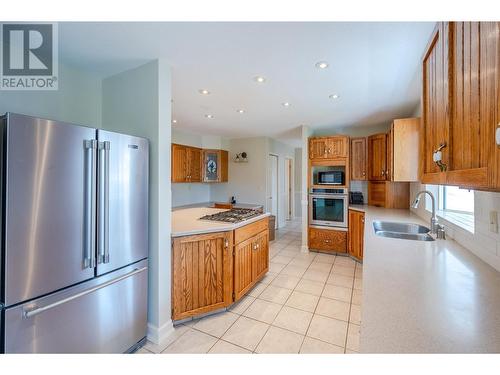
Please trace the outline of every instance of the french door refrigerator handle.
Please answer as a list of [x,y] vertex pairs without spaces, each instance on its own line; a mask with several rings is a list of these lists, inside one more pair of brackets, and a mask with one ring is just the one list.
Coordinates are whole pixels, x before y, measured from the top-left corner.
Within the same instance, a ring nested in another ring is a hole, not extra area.
[[105,141],[103,142],[99,142],[99,201],[98,240],[98,255],[99,253],[98,262],[101,263],[109,263],[109,157],[110,141]]
[[137,274],[147,270],[147,266],[140,268],[136,268],[130,272],[124,275],[115,278],[104,283],[81,292],[66,298],[60,300],[46,306],[40,307],[28,307],[23,310],[23,317],[26,319],[30,318],[43,312],[84,296],[111,285]]
[[95,253],[95,230],[96,220],[95,216],[96,204],[96,188],[95,184],[96,162],[96,158],[97,140],[85,140],[84,144],[86,159],[85,165],[86,167],[86,174],[85,178],[86,188],[85,217],[85,252],[83,264],[84,269],[89,268],[94,268],[96,264]]

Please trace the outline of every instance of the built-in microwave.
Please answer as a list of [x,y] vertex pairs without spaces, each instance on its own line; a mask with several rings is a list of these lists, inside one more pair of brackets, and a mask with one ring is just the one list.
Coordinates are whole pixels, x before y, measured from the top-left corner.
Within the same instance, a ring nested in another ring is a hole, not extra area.
[[344,185],[345,180],[344,173],[343,171],[337,170],[332,170],[328,171],[318,171],[317,174],[317,184],[332,185]]
[[310,193],[309,198],[309,212],[310,224],[318,226],[339,227],[347,228],[348,224],[348,197],[346,189],[321,189],[313,188]]

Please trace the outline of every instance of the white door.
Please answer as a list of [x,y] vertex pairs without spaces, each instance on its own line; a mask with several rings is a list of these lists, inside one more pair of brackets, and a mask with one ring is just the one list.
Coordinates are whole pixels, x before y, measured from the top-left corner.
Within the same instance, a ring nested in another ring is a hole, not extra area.
[[293,197],[293,193],[292,189],[293,185],[292,174],[292,160],[290,159],[286,159],[285,166],[285,186],[286,192],[285,190],[286,198],[286,219],[291,221],[292,217]]
[[276,229],[278,226],[278,156],[270,154],[268,161],[268,188],[267,190],[269,195],[268,198],[268,205],[267,203],[268,210],[272,215],[276,216]]

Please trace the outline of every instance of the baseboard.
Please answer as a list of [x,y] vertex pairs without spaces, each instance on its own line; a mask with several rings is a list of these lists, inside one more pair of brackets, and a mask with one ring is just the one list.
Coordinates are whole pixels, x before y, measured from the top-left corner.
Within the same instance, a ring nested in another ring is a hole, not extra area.
[[162,326],[158,327],[148,322],[147,329],[147,339],[151,342],[157,345],[161,345],[164,342],[168,340],[169,336],[175,332],[174,329],[173,324],[171,320],[170,320]]
[[309,253],[309,249],[307,245],[302,245],[301,248],[301,252],[304,253]]

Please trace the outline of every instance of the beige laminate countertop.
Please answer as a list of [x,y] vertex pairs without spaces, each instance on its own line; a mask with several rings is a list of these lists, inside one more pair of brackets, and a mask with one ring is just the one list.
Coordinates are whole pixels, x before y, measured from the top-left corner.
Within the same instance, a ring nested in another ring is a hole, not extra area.
[[233,230],[264,218],[270,215],[269,213],[264,213],[247,220],[237,223],[228,223],[212,221],[199,220],[200,217],[218,212],[227,211],[227,209],[218,209],[206,207],[197,207],[193,208],[181,209],[172,212],[172,220],[171,237],[177,237],[198,234],[220,232]]
[[368,353],[500,353],[500,273],[451,239],[428,242],[386,238],[375,235],[372,224],[373,220],[414,222],[430,226],[408,210],[386,209],[367,206],[356,206],[365,212],[365,243],[363,269],[363,292],[360,352]]

